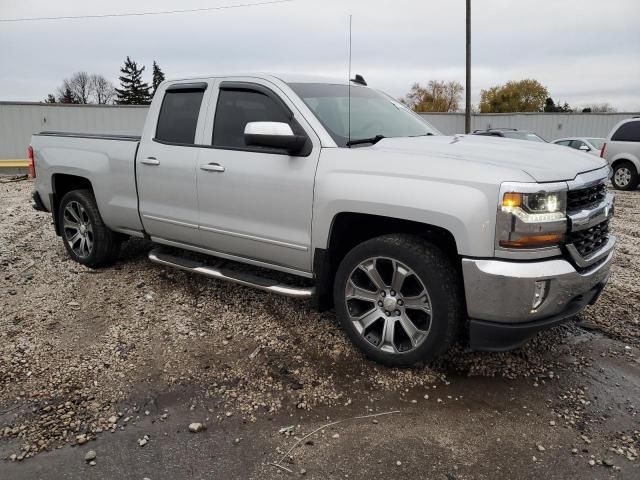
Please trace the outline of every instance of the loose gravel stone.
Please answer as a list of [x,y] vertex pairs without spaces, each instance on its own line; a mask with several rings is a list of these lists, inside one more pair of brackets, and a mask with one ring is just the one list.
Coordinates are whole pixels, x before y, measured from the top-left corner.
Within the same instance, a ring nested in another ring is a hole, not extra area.
[[85,455],[84,457],[85,461],[89,462],[96,459],[97,456],[95,451],[93,450],[89,450]]
[[195,422],[190,424],[188,428],[190,432],[195,433],[201,432],[202,431],[206,429],[206,427],[203,423],[199,423]]

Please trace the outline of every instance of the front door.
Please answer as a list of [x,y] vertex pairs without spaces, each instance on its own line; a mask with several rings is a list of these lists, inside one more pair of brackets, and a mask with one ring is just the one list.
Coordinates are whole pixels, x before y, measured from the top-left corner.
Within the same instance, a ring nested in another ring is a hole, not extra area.
[[[201,243],[206,248],[274,265],[307,272],[311,272],[311,227],[314,180],[320,150],[318,139],[293,105],[274,85],[256,80],[250,83],[225,81],[220,83],[209,140],[212,148],[199,148],[197,175]],[[292,156],[286,153],[270,151],[257,147],[248,147],[245,143],[244,130],[247,123],[257,121],[284,122],[306,135],[311,145],[306,156]]]

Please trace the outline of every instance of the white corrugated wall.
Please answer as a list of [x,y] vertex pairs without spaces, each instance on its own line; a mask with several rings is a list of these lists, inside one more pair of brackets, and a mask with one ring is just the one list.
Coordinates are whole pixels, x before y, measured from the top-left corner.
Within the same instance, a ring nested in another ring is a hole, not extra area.
[[[148,110],[148,106],[106,106],[0,102],[0,159],[24,159],[32,133],[46,130],[97,133],[119,133],[140,135]],[[614,125],[623,119],[638,115],[639,113],[514,113],[512,114],[473,114],[472,119],[472,129],[478,129],[504,127],[535,131],[548,141],[567,136],[582,136],[605,137]],[[464,133],[464,113],[423,113],[422,116],[444,134]]]
[[28,103],[0,102],[0,159],[26,159],[26,152],[32,133],[48,130],[57,131],[96,133],[116,133],[141,135],[148,108],[147,106],[118,106],[72,105]]
[[[624,119],[640,115],[640,113],[510,113],[506,114],[472,114],[472,130],[491,128],[516,128],[520,130],[529,130],[535,132],[547,140],[551,141],[563,137],[577,136],[598,137],[606,137],[615,124]],[[424,118],[444,134],[450,135],[458,133],[464,133],[464,113],[420,113]]]

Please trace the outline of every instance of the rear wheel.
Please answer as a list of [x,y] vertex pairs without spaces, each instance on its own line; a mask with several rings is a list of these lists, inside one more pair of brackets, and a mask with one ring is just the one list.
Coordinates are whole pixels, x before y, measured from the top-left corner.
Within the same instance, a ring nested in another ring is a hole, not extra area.
[[462,298],[456,269],[444,252],[434,245],[414,236],[397,234],[378,237],[360,244],[347,254],[339,266],[334,287],[334,299],[338,318],[348,336],[367,356],[383,364],[394,366],[405,366],[432,360],[444,352],[453,344],[462,319]]
[[91,268],[96,268],[111,264],[117,259],[120,245],[120,240],[116,233],[112,232],[104,223],[100,215],[93,193],[89,190],[76,190],[66,193],[60,203],[58,213],[59,230],[63,239],[65,247],[72,259]]
[[635,190],[640,180],[638,172],[634,164],[628,161],[624,161],[616,164],[613,169],[612,182],[613,186],[617,189],[626,191]]

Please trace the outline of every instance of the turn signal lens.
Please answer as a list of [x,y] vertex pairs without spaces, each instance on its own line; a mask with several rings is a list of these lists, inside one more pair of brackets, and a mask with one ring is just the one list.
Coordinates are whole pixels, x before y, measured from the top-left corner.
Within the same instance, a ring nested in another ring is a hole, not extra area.
[[502,207],[513,208],[521,206],[522,202],[522,195],[518,193],[505,193],[503,198]]
[[519,238],[510,240],[499,240],[499,246],[506,248],[538,248],[551,246],[559,244],[563,240],[563,235],[559,234],[546,234],[542,235],[520,236]]

